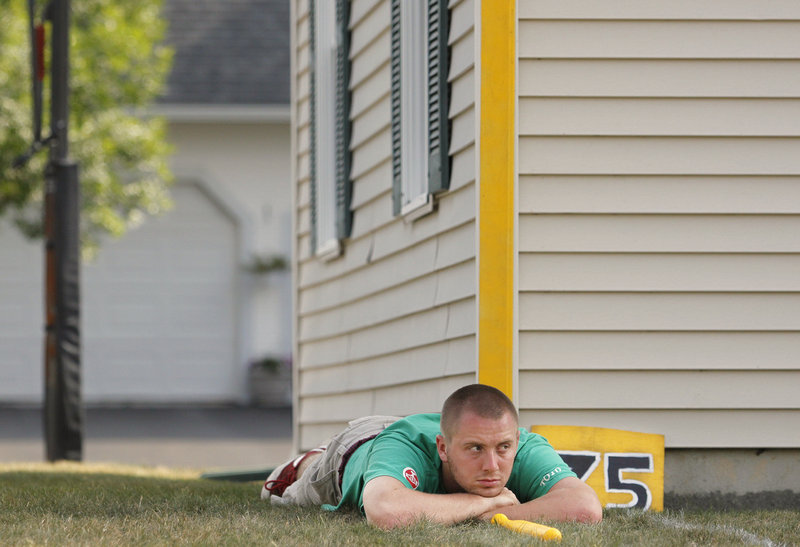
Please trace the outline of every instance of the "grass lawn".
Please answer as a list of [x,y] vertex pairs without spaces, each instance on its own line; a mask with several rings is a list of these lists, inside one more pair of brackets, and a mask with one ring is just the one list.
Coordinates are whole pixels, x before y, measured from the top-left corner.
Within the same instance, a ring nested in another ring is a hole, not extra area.
[[[197,471],[142,467],[59,463],[55,464],[0,464],[0,545],[140,545],[193,544],[206,545],[393,545],[397,544],[500,545],[528,545],[539,541],[479,521],[449,527],[421,523],[410,528],[385,532],[372,528],[355,512],[327,513],[315,508],[275,507],[259,500],[260,484],[201,480]],[[656,513],[609,509],[601,525],[560,524],[565,545],[800,545],[800,508],[790,511],[668,511]]]

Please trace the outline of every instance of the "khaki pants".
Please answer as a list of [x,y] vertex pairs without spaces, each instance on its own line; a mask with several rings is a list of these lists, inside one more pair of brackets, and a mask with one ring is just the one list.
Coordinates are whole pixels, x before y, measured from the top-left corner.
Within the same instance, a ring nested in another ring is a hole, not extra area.
[[351,421],[345,430],[331,438],[325,451],[306,468],[301,477],[286,489],[280,498],[273,497],[272,502],[306,506],[327,504],[337,505],[342,498],[340,471],[344,457],[352,454],[353,448],[365,440],[375,436],[400,418],[392,416],[370,416]]

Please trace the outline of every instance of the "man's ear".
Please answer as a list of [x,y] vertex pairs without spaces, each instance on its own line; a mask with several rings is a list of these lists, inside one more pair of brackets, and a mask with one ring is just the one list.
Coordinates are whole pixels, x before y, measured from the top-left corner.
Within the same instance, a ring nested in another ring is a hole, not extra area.
[[442,462],[447,462],[446,445],[444,437],[440,433],[436,437],[436,441],[437,451]]

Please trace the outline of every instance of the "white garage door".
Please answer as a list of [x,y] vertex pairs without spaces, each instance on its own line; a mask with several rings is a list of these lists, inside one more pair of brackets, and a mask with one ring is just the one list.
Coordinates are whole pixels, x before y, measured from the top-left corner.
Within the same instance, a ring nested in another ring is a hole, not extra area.
[[10,223],[2,222],[0,226],[0,402],[41,402],[43,390],[43,269],[44,251],[41,242],[32,243],[22,237]]
[[149,221],[123,238],[105,245],[96,261],[83,269],[85,396],[86,401],[194,401],[229,400],[239,395],[236,352],[236,226],[199,186],[180,183],[173,188],[174,209],[167,214]]
[[[172,191],[175,207],[167,214],[150,220],[121,239],[105,243],[95,261],[82,267],[82,290],[83,393],[86,402],[177,402],[234,400],[242,397],[241,369],[238,365],[236,328],[237,308],[236,224],[195,184],[177,184]],[[0,237],[0,401],[40,402],[42,395],[42,246],[24,242],[15,233],[4,230]]]

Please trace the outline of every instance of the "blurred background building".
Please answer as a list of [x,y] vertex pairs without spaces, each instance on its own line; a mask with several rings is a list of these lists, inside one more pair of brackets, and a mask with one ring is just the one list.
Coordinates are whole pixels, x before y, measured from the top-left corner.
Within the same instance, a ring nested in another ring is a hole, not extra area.
[[[249,378],[253,363],[265,362],[284,373],[276,404],[289,404],[291,391],[286,379],[291,350],[291,304],[289,264],[291,241],[289,94],[289,0],[164,0],[164,14],[169,22],[168,41],[176,50],[167,91],[153,110],[168,119],[169,139],[175,148],[172,161],[174,209],[103,245],[97,258],[82,268],[83,392],[86,403],[247,403],[253,399]],[[41,241],[27,241],[9,225],[0,230],[0,403],[41,403],[43,390],[43,253]]]

